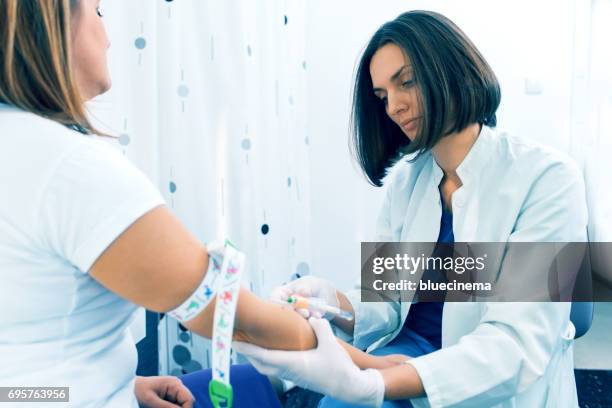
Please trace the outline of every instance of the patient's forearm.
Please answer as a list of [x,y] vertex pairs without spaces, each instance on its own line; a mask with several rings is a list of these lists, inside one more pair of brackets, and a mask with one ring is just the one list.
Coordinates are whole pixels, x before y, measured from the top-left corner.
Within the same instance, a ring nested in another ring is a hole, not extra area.
[[[266,348],[284,350],[304,350],[316,348],[316,337],[308,321],[293,310],[283,308],[276,304],[259,298],[246,289],[242,288],[238,300],[234,337],[237,340],[248,342]],[[378,357],[366,353],[339,339],[339,343],[344,347],[355,364],[362,369],[369,368],[386,368],[394,365],[394,358]],[[190,330],[207,338],[211,338],[214,309],[214,301],[205,310],[205,311],[185,324]]]
[[308,321],[291,309],[284,308],[272,302],[259,298],[247,290],[243,290],[241,294],[244,303],[239,304],[237,311],[235,337],[266,348],[288,350],[303,350],[315,348],[317,344],[316,337]]
[[[308,322],[296,312],[283,308],[276,304],[259,298],[245,288],[241,288],[238,300],[234,333],[235,340],[245,341],[268,349],[297,350],[304,350],[316,347],[316,337]],[[184,325],[193,332],[211,339],[214,311],[214,300],[206,309],[195,318]]]

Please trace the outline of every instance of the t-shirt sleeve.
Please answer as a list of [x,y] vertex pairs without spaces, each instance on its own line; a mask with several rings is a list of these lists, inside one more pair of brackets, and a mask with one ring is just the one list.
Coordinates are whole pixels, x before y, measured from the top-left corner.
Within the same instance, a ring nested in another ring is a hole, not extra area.
[[164,200],[159,191],[144,174],[119,152],[102,141],[87,139],[82,142],[62,159],[51,176],[42,196],[39,218],[43,245],[53,253],[65,259],[84,273],[88,272],[92,265],[111,243],[139,218],[153,208],[164,204]]

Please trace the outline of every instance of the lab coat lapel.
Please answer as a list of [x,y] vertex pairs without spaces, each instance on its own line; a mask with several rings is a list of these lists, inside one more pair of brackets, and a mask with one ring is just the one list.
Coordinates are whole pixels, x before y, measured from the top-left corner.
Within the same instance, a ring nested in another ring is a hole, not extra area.
[[[416,182],[413,194],[413,198],[409,203],[402,229],[401,238],[401,242],[422,242],[427,243],[436,242],[439,234],[442,209],[441,208],[441,201],[438,187],[443,175],[442,170],[438,167],[430,153],[429,154],[428,162],[424,167]],[[402,325],[409,311],[412,299],[409,300],[405,298],[401,305]],[[423,271],[420,269],[415,277],[420,280]],[[418,197],[423,197],[420,199],[414,199]]]
[[436,242],[439,233],[441,214],[441,202],[438,187],[442,177],[442,171],[434,162],[433,157],[429,153],[428,163],[424,167],[416,182],[412,198],[409,202],[403,224],[401,235],[401,242]]

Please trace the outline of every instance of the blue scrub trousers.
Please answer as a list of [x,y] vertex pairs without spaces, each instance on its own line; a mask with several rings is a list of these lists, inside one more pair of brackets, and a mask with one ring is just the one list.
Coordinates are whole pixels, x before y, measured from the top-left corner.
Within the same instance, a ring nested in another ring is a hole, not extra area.
[[[233,406],[237,408],[247,407],[270,408],[281,408],[280,402],[267,377],[257,372],[253,366],[246,364],[242,365],[233,365],[230,369],[230,376],[233,392]],[[211,378],[211,369],[206,369],[187,374],[180,377],[180,379],[183,383],[192,393],[196,400],[193,408],[212,408],[208,393],[208,385]]]
[[[259,407],[281,408],[280,402],[267,377],[257,372],[253,366],[246,364],[231,366],[230,376],[234,394],[234,407]],[[387,345],[372,352],[373,355],[405,354],[409,356],[416,357],[429,353],[436,350],[426,339],[411,331],[404,330]],[[207,369],[180,376],[181,381],[192,393],[196,400],[193,408],[213,408],[208,396],[208,384],[211,378],[211,370]],[[329,397],[324,397],[319,404],[319,408],[353,408],[358,407]],[[383,408],[408,408],[413,407],[407,399],[403,401],[387,401],[383,403]]]
[[[391,342],[384,347],[373,351],[371,354],[379,356],[393,354],[404,354],[413,357],[418,357],[432,352],[437,349],[432,345],[423,337],[409,330],[402,330]],[[325,397],[320,401],[319,408],[356,408],[360,406],[351,404],[340,401],[330,397]],[[411,408],[412,406],[409,400],[399,400],[397,401],[385,401],[382,406],[385,408]]]

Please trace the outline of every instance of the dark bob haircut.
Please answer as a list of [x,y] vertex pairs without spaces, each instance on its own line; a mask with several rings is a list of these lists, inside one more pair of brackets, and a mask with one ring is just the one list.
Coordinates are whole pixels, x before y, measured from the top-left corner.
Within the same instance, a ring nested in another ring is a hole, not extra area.
[[[402,14],[392,21],[386,23],[378,29],[369,42],[357,66],[353,97],[351,150],[367,178],[374,185],[381,187],[387,168],[404,155],[416,152],[415,159],[429,150],[444,136],[464,129],[474,123],[494,127],[496,123],[496,113],[501,97],[501,91],[495,74],[471,41],[452,21],[440,14],[428,11],[411,11]],[[414,141],[410,141],[400,128],[387,115],[384,103],[374,95],[369,63],[377,50],[389,43],[397,45],[410,60],[417,89],[422,116],[421,126]]]

